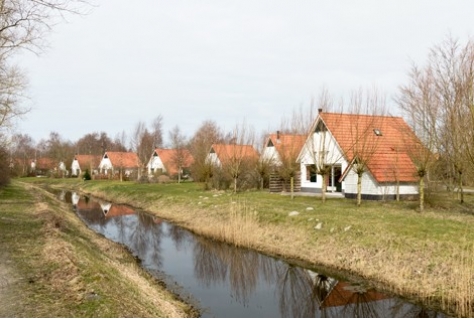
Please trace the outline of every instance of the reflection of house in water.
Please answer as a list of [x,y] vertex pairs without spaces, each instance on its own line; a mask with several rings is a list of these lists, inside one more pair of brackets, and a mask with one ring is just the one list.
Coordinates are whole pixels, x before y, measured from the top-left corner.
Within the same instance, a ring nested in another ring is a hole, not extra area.
[[73,192],[71,196],[71,201],[74,209],[77,209],[77,205],[80,199],[80,195],[75,192]]
[[136,211],[132,208],[128,206],[124,205],[117,205],[109,203],[101,203],[100,205],[104,214],[106,218],[110,218],[118,216],[132,215],[136,213]]
[[356,284],[352,284],[345,282],[336,281],[336,282],[323,300],[320,306],[322,311],[331,311],[331,309],[347,317],[374,317],[387,316],[387,314],[380,313],[384,307],[380,308],[376,302],[382,300],[391,299],[392,297],[383,294],[372,289],[367,289],[364,287]]
[[106,216],[110,210],[110,209],[112,205],[112,203],[106,202],[101,202],[100,205],[102,209],[104,215]]

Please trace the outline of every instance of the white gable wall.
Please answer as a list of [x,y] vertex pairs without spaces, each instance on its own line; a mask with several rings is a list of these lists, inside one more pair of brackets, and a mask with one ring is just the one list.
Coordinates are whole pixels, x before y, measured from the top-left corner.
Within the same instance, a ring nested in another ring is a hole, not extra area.
[[[315,164],[320,155],[314,152],[326,152],[326,159],[325,161],[326,165],[340,165],[342,173],[348,165],[337,145],[336,141],[329,132],[315,132],[310,139],[307,140],[302,151],[300,159],[301,179],[301,188],[312,189],[315,191],[322,190],[322,181],[323,179],[321,175],[317,175],[316,182],[311,182],[307,174],[306,166]],[[327,191],[336,191],[335,187],[328,187]],[[342,190],[346,189],[344,180],[342,183]]]
[[109,158],[102,158],[102,159],[99,165],[99,171],[104,174],[108,174],[108,170],[113,170],[113,167]]
[[213,165],[215,165],[221,167],[221,163],[216,153],[209,153],[206,158],[206,162],[211,163]]
[[166,171],[166,170],[162,161],[160,157],[158,156],[152,156],[152,157],[147,165],[148,174],[151,175],[155,173],[157,169],[161,169],[164,174]]
[[273,146],[266,146],[261,156],[262,160],[267,161],[271,161],[274,163],[273,164],[277,165],[281,164],[281,160],[277,151],[276,152],[276,148]]
[[71,169],[72,175],[77,175],[77,176],[81,175],[82,172],[78,161],[76,160],[78,159],[74,159],[71,165]]

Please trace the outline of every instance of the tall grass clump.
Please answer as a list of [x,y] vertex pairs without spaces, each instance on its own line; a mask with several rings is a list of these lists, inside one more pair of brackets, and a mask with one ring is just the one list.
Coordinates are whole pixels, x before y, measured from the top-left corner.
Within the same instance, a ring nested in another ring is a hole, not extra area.
[[455,257],[458,259],[458,266],[451,271],[451,276],[441,289],[442,307],[452,313],[459,317],[473,317],[474,313],[474,299],[473,301],[474,293],[474,270],[474,244],[467,242],[460,255]]
[[248,247],[254,246],[255,240],[251,237],[258,234],[262,231],[258,223],[257,212],[256,208],[250,205],[246,199],[237,198],[239,199],[232,199],[229,204],[227,213],[225,211],[223,217],[227,221],[215,226],[220,228],[216,232],[216,237],[215,239],[234,244],[235,246]]

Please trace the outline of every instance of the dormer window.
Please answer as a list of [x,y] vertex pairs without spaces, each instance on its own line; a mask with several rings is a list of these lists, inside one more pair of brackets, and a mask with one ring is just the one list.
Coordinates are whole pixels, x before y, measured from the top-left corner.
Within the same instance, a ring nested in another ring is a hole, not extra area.
[[267,147],[273,147],[274,145],[272,141],[270,139],[267,145]]
[[375,135],[378,136],[382,136],[382,133],[380,129],[373,129]]

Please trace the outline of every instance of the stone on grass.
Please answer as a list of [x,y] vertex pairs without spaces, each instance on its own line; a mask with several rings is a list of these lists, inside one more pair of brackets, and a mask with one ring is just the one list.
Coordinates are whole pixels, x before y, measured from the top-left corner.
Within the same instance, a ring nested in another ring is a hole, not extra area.
[[295,216],[300,214],[300,213],[296,211],[293,211],[289,213],[289,216]]
[[322,227],[323,223],[321,222],[320,222],[314,227],[317,231],[318,230],[322,229]]
[[307,207],[306,209],[307,211],[311,211],[315,209],[312,207]]
[[346,227],[345,226],[344,231],[349,231],[350,230],[352,226],[351,225]]

